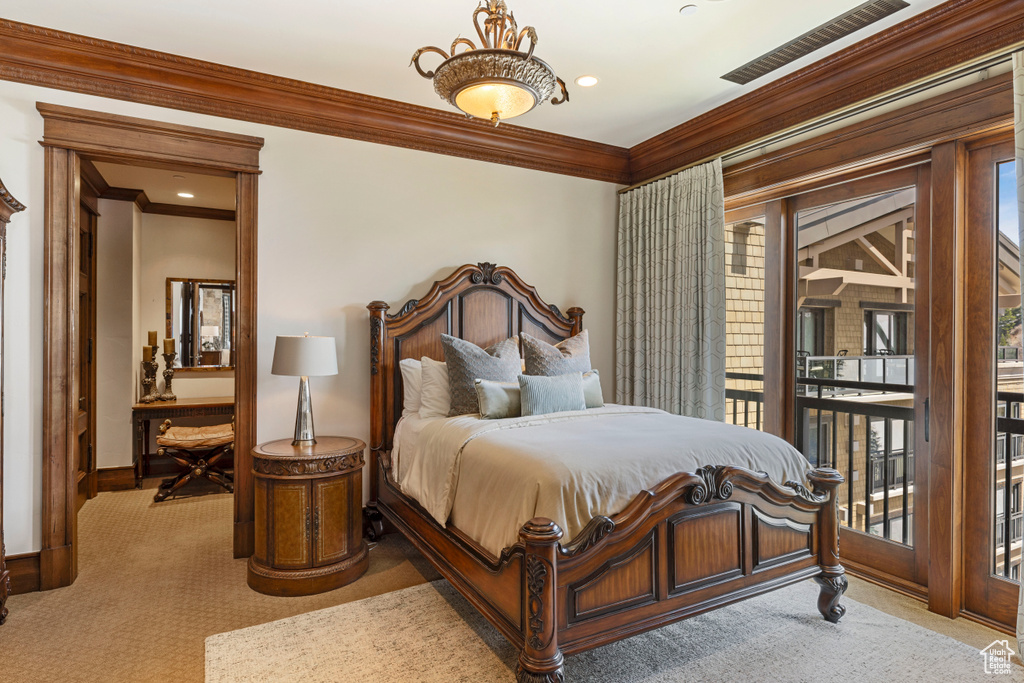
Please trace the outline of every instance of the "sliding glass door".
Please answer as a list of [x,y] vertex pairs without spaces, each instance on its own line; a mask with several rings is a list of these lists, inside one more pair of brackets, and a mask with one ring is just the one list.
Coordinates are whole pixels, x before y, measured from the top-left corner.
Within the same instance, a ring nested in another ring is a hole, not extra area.
[[965,418],[964,507],[964,609],[1005,625],[1015,624],[1021,565],[1021,548],[1024,537],[1024,512],[1021,489],[1024,478],[1024,358],[1022,350],[1020,256],[1014,154],[1012,139],[971,149],[968,158],[965,270],[966,274],[965,328],[970,331],[964,345]]
[[920,383],[926,381],[927,315],[917,316],[919,310],[927,311],[928,281],[918,270],[918,254],[928,254],[927,225],[922,225],[919,206],[929,198],[927,165],[920,165],[803,194],[788,200],[788,222],[794,232],[795,268],[792,299],[794,352],[793,388],[794,442],[813,465],[836,468],[847,480],[839,490],[843,560],[867,573],[879,572],[918,584],[927,583],[926,556],[920,551],[927,521],[923,490],[916,485],[926,474],[927,448],[922,432],[923,392]]

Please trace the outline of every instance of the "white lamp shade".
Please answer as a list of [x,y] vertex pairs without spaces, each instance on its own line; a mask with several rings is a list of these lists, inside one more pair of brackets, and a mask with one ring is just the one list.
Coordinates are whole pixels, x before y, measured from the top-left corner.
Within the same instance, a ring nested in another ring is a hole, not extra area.
[[277,336],[272,369],[272,374],[290,376],[322,376],[338,374],[336,343],[334,337],[306,336]]

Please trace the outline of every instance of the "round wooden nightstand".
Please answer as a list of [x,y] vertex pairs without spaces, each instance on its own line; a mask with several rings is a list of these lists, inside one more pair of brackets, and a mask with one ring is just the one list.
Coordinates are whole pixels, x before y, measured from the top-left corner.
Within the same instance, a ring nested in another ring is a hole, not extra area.
[[368,548],[362,537],[361,501],[365,443],[352,437],[318,437],[314,446],[293,446],[288,438],[259,445],[252,450],[255,496],[255,551],[248,564],[248,585],[258,592],[280,596],[310,595],[338,588],[359,578],[368,567]]

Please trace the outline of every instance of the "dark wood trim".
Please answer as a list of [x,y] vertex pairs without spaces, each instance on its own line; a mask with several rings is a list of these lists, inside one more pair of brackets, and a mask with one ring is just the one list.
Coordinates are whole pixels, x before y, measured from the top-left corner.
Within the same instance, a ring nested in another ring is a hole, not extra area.
[[764,427],[765,431],[793,442],[794,418],[795,391],[793,385],[794,370],[788,350],[792,344],[792,307],[790,297],[793,289],[788,283],[790,262],[796,258],[788,222],[791,213],[788,200],[775,200],[765,204],[765,262],[764,317],[765,323],[764,340],[764,384],[767,396],[777,387],[776,400],[765,400]]
[[[487,122],[471,120],[455,112],[429,108],[226,66],[7,20],[0,20],[0,39],[4,46],[0,60],[0,79],[287,128],[623,184],[629,179],[629,152],[625,148],[504,124],[496,128]],[[116,148],[105,150],[116,156]]]
[[106,492],[128,490],[135,488],[135,466],[123,466],[125,467],[102,468],[97,470],[97,482],[98,492]]
[[[969,233],[965,240],[963,291],[966,329],[970,330],[970,342],[964,345],[964,361],[961,387],[964,409],[963,508],[971,513],[963,515],[964,583],[964,609],[1004,630],[1016,626],[1019,583],[993,574],[992,534],[995,523],[993,516],[993,483],[997,478],[993,449],[997,423],[993,390],[998,380],[998,369],[994,351],[997,344],[996,317],[998,306],[996,181],[995,164],[1014,159],[1014,142],[1012,134],[997,140],[988,139],[983,147],[968,145],[965,214]],[[1013,462],[1008,457],[1003,476],[1013,480]]]
[[932,152],[931,181],[933,189],[931,207],[931,272],[944,275],[933,279],[931,291],[930,383],[930,455],[928,471],[929,610],[954,619],[961,611],[963,594],[962,543],[963,501],[963,404],[959,401],[963,354],[964,310],[960,281],[964,274],[963,254],[964,238],[964,184],[966,153],[962,142],[949,142],[935,147]]
[[[105,184],[104,189],[97,192],[99,198],[120,201],[129,201],[135,203],[140,211],[144,213],[235,222],[236,218],[236,211],[229,209],[221,209],[188,205],[161,203],[154,203],[150,201],[144,190],[114,187]],[[83,159],[83,168],[87,168],[84,164],[88,163],[88,167],[95,168],[87,159]]]
[[143,211],[145,213],[192,218],[234,222],[236,218],[236,211],[228,209],[219,209],[203,207],[161,203],[149,203]]
[[[74,419],[78,393],[74,333],[77,318],[78,208],[81,152],[93,158],[165,164],[235,176],[239,211],[236,233],[236,264],[239,366],[235,374],[237,405],[236,450],[245,455],[255,444],[256,408],[256,189],[259,151],[262,139],[44,104],[36,105],[44,119],[45,175],[46,203],[44,245],[46,309],[44,319],[44,371],[42,548],[40,552],[40,587],[44,590],[72,584],[77,574],[76,469],[73,462],[75,438]],[[241,489],[235,496],[236,520],[252,521],[252,479],[244,471],[235,485]],[[235,550],[252,546],[251,532],[247,541],[235,541]],[[242,467],[248,464],[244,455],[240,455]]]
[[257,251],[258,175],[254,173],[239,173],[236,182],[237,231],[238,235],[236,257],[235,392],[235,512],[234,557],[248,557],[253,553],[255,541],[254,483],[251,468],[251,451],[256,444],[257,412]]
[[799,70],[630,148],[631,182],[636,183],[685,166],[707,160],[884,93],[893,92],[916,81],[1019,44],[1024,33],[1024,0],[950,0]]
[[848,573],[867,582],[892,590],[927,604],[927,587],[858,563],[849,559],[849,557],[844,555],[843,564]]
[[936,144],[980,132],[1013,125],[1012,74],[1005,73],[851,125],[787,147],[772,153],[727,167],[723,172],[726,195],[734,203],[765,201],[775,188],[785,186],[782,191],[788,194],[809,189],[793,187],[795,182],[807,186],[819,177],[832,177],[856,165],[855,173],[863,176],[865,161],[875,166],[887,162],[893,166],[927,160],[930,148]]
[[842,307],[842,301],[838,299],[810,298],[805,298],[800,306],[803,308],[838,308]]
[[40,552],[28,553],[10,556],[6,558],[7,569],[9,570],[12,590],[12,595],[23,594],[40,590]]
[[[130,161],[139,159],[134,150],[145,148],[155,150],[146,158],[148,165],[161,164],[179,169],[204,169],[208,173],[230,176],[237,172],[259,172],[258,165],[259,152],[264,143],[262,138],[161,122],[39,102],[37,109],[46,122],[43,145],[74,149],[80,154],[102,161]],[[0,20],[0,35],[4,34],[5,21]]]

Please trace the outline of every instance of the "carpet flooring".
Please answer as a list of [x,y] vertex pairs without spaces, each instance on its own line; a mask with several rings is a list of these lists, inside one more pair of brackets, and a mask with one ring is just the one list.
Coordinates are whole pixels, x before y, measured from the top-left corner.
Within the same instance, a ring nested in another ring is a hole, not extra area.
[[[974,647],[848,599],[848,613],[838,626],[822,620],[814,607],[818,587],[808,581],[565,659],[566,681],[594,683],[715,683],[765,681],[781,683],[825,680],[846,683],[883,682],[984,681],[996,678],[985,673],[981,655]],[[206,683],[222,683],[359,681],[364,683],[473,681],[477,683],[511,683],[518,654],[486,620],[444,580],[206,639]],[[1017,666],[1008,679],[1024,674]]]
[[152,490],[102,493],[85,504],[79,515],[79,574],[74,584],[65,588],[10,597],[8,622],[0,628],[0,683],[144,682],[202,682],[205,637],[384,593],[438,578],[436,573],[400,535],[390,535],[370,550],[370,569],[356,582],[326,594],[297,598],[265,596],[249,589],[246,583],[246,560],[232,558],[232,495],[216,494],[178,498],[155,504]]
[[[14,596],[9,600],[10,616],[0,631],[0,683],[172,682],[197,683],[204,680],[204,641],[207,637],[396,591],[440,578],[429,565],[400,535],[390,535],[370,551],[370,569],[360,580],[330,593],[302,598],[278,598],[255,593],[245,584],[246,560],[232,559],[232,497],[221,493],[178,498],[154,505],[151,490],[104,493],[86,503],[79,515],[79,575],[72,587]],[[1006,636],[963,619],[949,620],[928,612],[920,602],[852,578],[848,597],[924,627],[951,636],[977,649]],[[813,604],[800,605],[799,614],[816,617]],[[940,671],[932,670],[936,680],[946,680]],[[380,658],[393,657],[393,652],[382,652]]]

